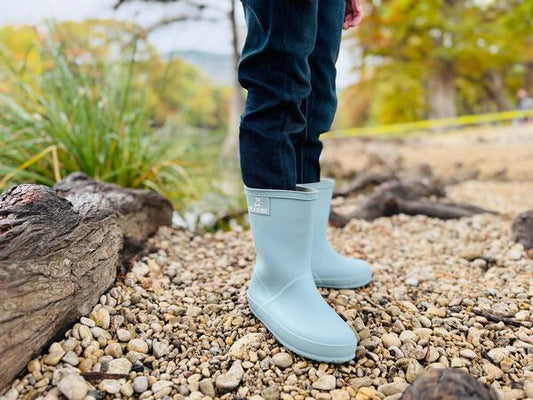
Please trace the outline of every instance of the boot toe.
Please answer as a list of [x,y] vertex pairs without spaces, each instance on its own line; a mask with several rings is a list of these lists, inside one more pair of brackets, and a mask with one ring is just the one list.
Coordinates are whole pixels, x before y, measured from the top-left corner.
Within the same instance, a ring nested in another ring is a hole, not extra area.
[[326,302],[317,291],[310,275],[307,279],[297,282],[274,299],[261,306],[253,300],[253,293],[248,294],[249,306],[254,315],[263,322],[281,344],[298,354],[314,360],[337,363],[345,362],[354,358],[357,345],[357,340],[353,331],[345,322]]

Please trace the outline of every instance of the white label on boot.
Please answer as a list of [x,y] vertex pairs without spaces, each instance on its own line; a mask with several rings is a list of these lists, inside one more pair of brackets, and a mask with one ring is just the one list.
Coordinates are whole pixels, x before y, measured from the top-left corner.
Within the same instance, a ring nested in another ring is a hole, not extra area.
[[270,215],[269,198],[270,197],[263,197],[253,196],[248,199],[248,211],[251,213],[266,215]]

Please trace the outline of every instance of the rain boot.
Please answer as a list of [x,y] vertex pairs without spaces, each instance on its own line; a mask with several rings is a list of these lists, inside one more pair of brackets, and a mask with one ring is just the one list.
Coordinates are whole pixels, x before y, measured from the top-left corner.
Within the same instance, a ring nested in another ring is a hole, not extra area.
[[345,257],[334,250],[328,241],[327,236],[327,230],[332,196],[334,184],[334,180],[330,179],[323,179],[319,182],[302,184],[297,187],[304,187],[318,191],[317,205],[314,214],[314,229],[311,259],[311,266],[312,272],[316,285],[320,287],[343,289],[364,287],[372,281],[372,274],[371,269],[368,263],[360,259]]
[[256,262],[250,283],[247,297],[250,310],[266,327],[283,346],[297,354],[313,360],[335,363],[342,363],[354,358],[357,344],[357,340],[353,331],[344,321],[327,303],[317,290],[311,271],[311,256],[313,240],[315,206],[319,194],[316,190],[302,187],[294,191],[288,190],[272,190],[254,189],[245,187],[252,234],[256,249]]

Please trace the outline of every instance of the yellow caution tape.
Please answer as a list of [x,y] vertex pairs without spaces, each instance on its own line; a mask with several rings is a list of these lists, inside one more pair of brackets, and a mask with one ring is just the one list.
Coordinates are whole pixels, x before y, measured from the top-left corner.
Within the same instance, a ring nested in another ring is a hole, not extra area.
[[412,122],[375,126],[334,130],[324,134],[324,138],[337,138],[359,136],[404,136],[409,133],[439,129],[444,128],[455,128],[473,125],[506,121],[524,118],[533,117],[533,110],[515,110],[495,113],[462,116],[454,118],[425,120]]

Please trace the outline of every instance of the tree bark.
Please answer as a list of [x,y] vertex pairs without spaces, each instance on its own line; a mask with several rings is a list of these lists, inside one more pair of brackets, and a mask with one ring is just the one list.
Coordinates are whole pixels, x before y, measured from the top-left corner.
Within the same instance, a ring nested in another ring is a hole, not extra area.
[[113,283],[129,241],[136,244],[130,250],[137,249],[141,243],[161,225],[171,224],[172,208],[169,202],[153,192],[121,188],[117,186],[95,181],[82,174],[73,174],[58,184],[56,190],[40,185],[20,185],[11,187],[0,196],[0,338],[0,391],[27,365],[28,361],[80,316],[88,313],[101,296]]
[[504,84],[501,73],[496,70],[490,70],[485,73],[485,85],[490,95],[493,99],[499,111],[506,111],[515,108],[511,102],[507,97]]
[[524,77],[524,82],[523,87],[530,93],[530,95],[533,90],[533,60],[530,60],[525,63],[526,71]]
[[446,194],[442,182],[434,176],[430,166],[426,164],[421,164],[412,168],[389,173],[369,175],[363,175],[357,178],[345,189],[335,193],[336,196],[345,196],[362,191],[371,186],[378,185],[369,196],[356,210],[349,214],[342,216],[336,215],[330,219],[330,223],[335,226],[344,226],[353,218],[362,219],[371,221],[381,217],[386,217],[398,214],[415,215],[422,215],[442,219],[451,219],[471,216],[483,213],[493,213],[491,211],[469,204],[447,202],[434,200],[429,198],[443,198]]
[[429,107],[429,119],[453,118],[457,116],[456,101],[456,93],[454,80],[455,76],[452,68],[436,70],[428,76],[426,82],[426,96]]
[[233,81],[233,86],[228,127],[225,140],[223,144],[221,155],[223,160],[230,161],[237,164],[239,159],[239,129],[238,131],[240,116],[244,109],[244,98],[240,84],[238,80],[238,65],[240,57],[239,32],[238,31],[236,11],[236,0],[231,0],[231,9],[229,14],[232,36]]
[[411,182],[392,181],[380,185],[370,197],[360,205],[360,207],[345,217],[349,220],[355,218],[371,221],[381,217],[386,217],[398,214],[415,215],[425,215],[431,217],[442,219],[452,219],[471,216],[483,213],[491,213],[493,212],[470,204],[462,204],[443,202],[423,199],[432,196],[442,197],[444,193],[443,189],[437,185],[424,183],[419,181]]
[[153,191],[126,188],[113,184],[94,180],[83,173],[78,172],[69,175],[54,186],[57,194],[72,202],[74,210],[84,215],[89,215],[100,210],[109,210],[115,213],[116,218],[124,238],[124,246],[121,258],[125,261],[138,252],[146,239],[156,233],[159,227],[171,223],[173,209],[171,203],[164,197]]

